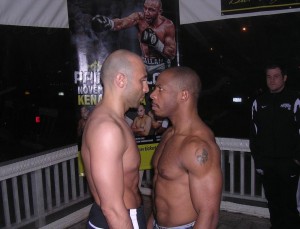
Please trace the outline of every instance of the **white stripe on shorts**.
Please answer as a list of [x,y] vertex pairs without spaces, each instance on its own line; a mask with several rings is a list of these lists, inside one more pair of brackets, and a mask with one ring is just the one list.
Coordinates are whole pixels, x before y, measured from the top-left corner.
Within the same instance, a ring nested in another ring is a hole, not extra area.
[[94,226],[90,221],[88,222],[91,227],[95,229],[104,229],[102,228],[101,228]]
[[[137,209],[129,209],[130,216],[133,226],[134,229],[139,229],[138,221],[137,216]],[[90,221],[88,222],[91,227],[95,229],[104,229],[102,228],[101,228],[94,226]]]
[[137,216],[137,209],[129,209],[130,216],[133,226],[134,229],[139,229],[138,221]]

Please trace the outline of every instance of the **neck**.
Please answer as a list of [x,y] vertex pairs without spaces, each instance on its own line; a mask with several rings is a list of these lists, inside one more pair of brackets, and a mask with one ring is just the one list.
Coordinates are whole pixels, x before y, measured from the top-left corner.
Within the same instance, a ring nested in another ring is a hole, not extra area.
[[270,93],[277,93],[281,92],[284,88],[284,86],[280,88],[275,90],[270,90]]
[[163,22],[160,15],[159,15],[155,21],[153,22],[152,27],[155,28],[159,27]]
[[192,128],[195,123],[196,120],[200,120],[200,118],[196,110],[192,110],[192,111],[187,109],[179,114],[175,114],[169,117],[170,120],[172,124],[174,131],[174,133],[183,133],[187,130],[191,130],[189,129]]
[[110,100],[112,99],[103,98],[101,102],[99,102],[99,106],[105,107],[105,109],[106,109],[116,116],[124,118],[124,116],[126,112],[129,108],[127,108],[122,100],[118,99]]

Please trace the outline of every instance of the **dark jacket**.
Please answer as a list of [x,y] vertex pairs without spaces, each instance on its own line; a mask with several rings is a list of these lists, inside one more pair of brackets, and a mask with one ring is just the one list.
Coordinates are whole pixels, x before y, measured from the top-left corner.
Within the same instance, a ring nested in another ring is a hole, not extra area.
[[286,89],[284,89],[278,93],[271,93],[267,92],[261,95],[253,102],[252,109],[252,113],[250,137],[250,145],[251,153],[256,164],[273,158],[280,159],[295,159],[300,160],[300,93]]

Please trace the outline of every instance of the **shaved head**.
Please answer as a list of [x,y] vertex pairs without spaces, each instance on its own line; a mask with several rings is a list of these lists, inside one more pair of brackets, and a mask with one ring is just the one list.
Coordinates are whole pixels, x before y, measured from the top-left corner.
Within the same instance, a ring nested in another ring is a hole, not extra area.
[[162,7],[162,3],[161,0],[145,0],[145,4],[147,2],[148,3],[153,2],[158,4],[158,7],[161,11]]
[[127,50],[120,49],[112,53],[107,57],[102,66],[101,71],[100,77],[103,87],[103,100],[108,101],[104,99],[108,97],[108,100],[117,100],[126,104],[126,109],[133,108],[137,108],[141,101],[149,90],[147,82],[147,74],[146,70],[145,65],[141,57],[134,53]]
[[111,84],[112,83],[114,78],[117,74],[121,73],[127,76],[127,77],[131,77],[133,75],[132,72],[136,63],[135,61],[138,59],[142,61],[140,57],[136,54],[126,50],[118,50],[110,54],[104,62],[101,69],[101,78],[103,85],[103,86],[107,86]]
[[190,68],[188,67],[172,67],[164,71],[170,73],[172,76],[172,83],[180,90],[185,90],[189,91],[191,95],[193,95],[197,100],[202,89],[201,88],[202,86],[200,78],[196,72]]

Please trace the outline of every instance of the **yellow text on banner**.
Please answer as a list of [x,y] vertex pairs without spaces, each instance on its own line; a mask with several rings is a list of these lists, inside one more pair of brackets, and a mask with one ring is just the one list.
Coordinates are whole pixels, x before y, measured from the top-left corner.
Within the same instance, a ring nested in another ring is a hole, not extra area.
[[141,159],[140,170],[147,170],[152,169],[152,167],[151,163],[152,157],[156,148],[157,148],[158,143],[152,143],[150,144],[142,144],[138,145],[139,151],[140,151]]

